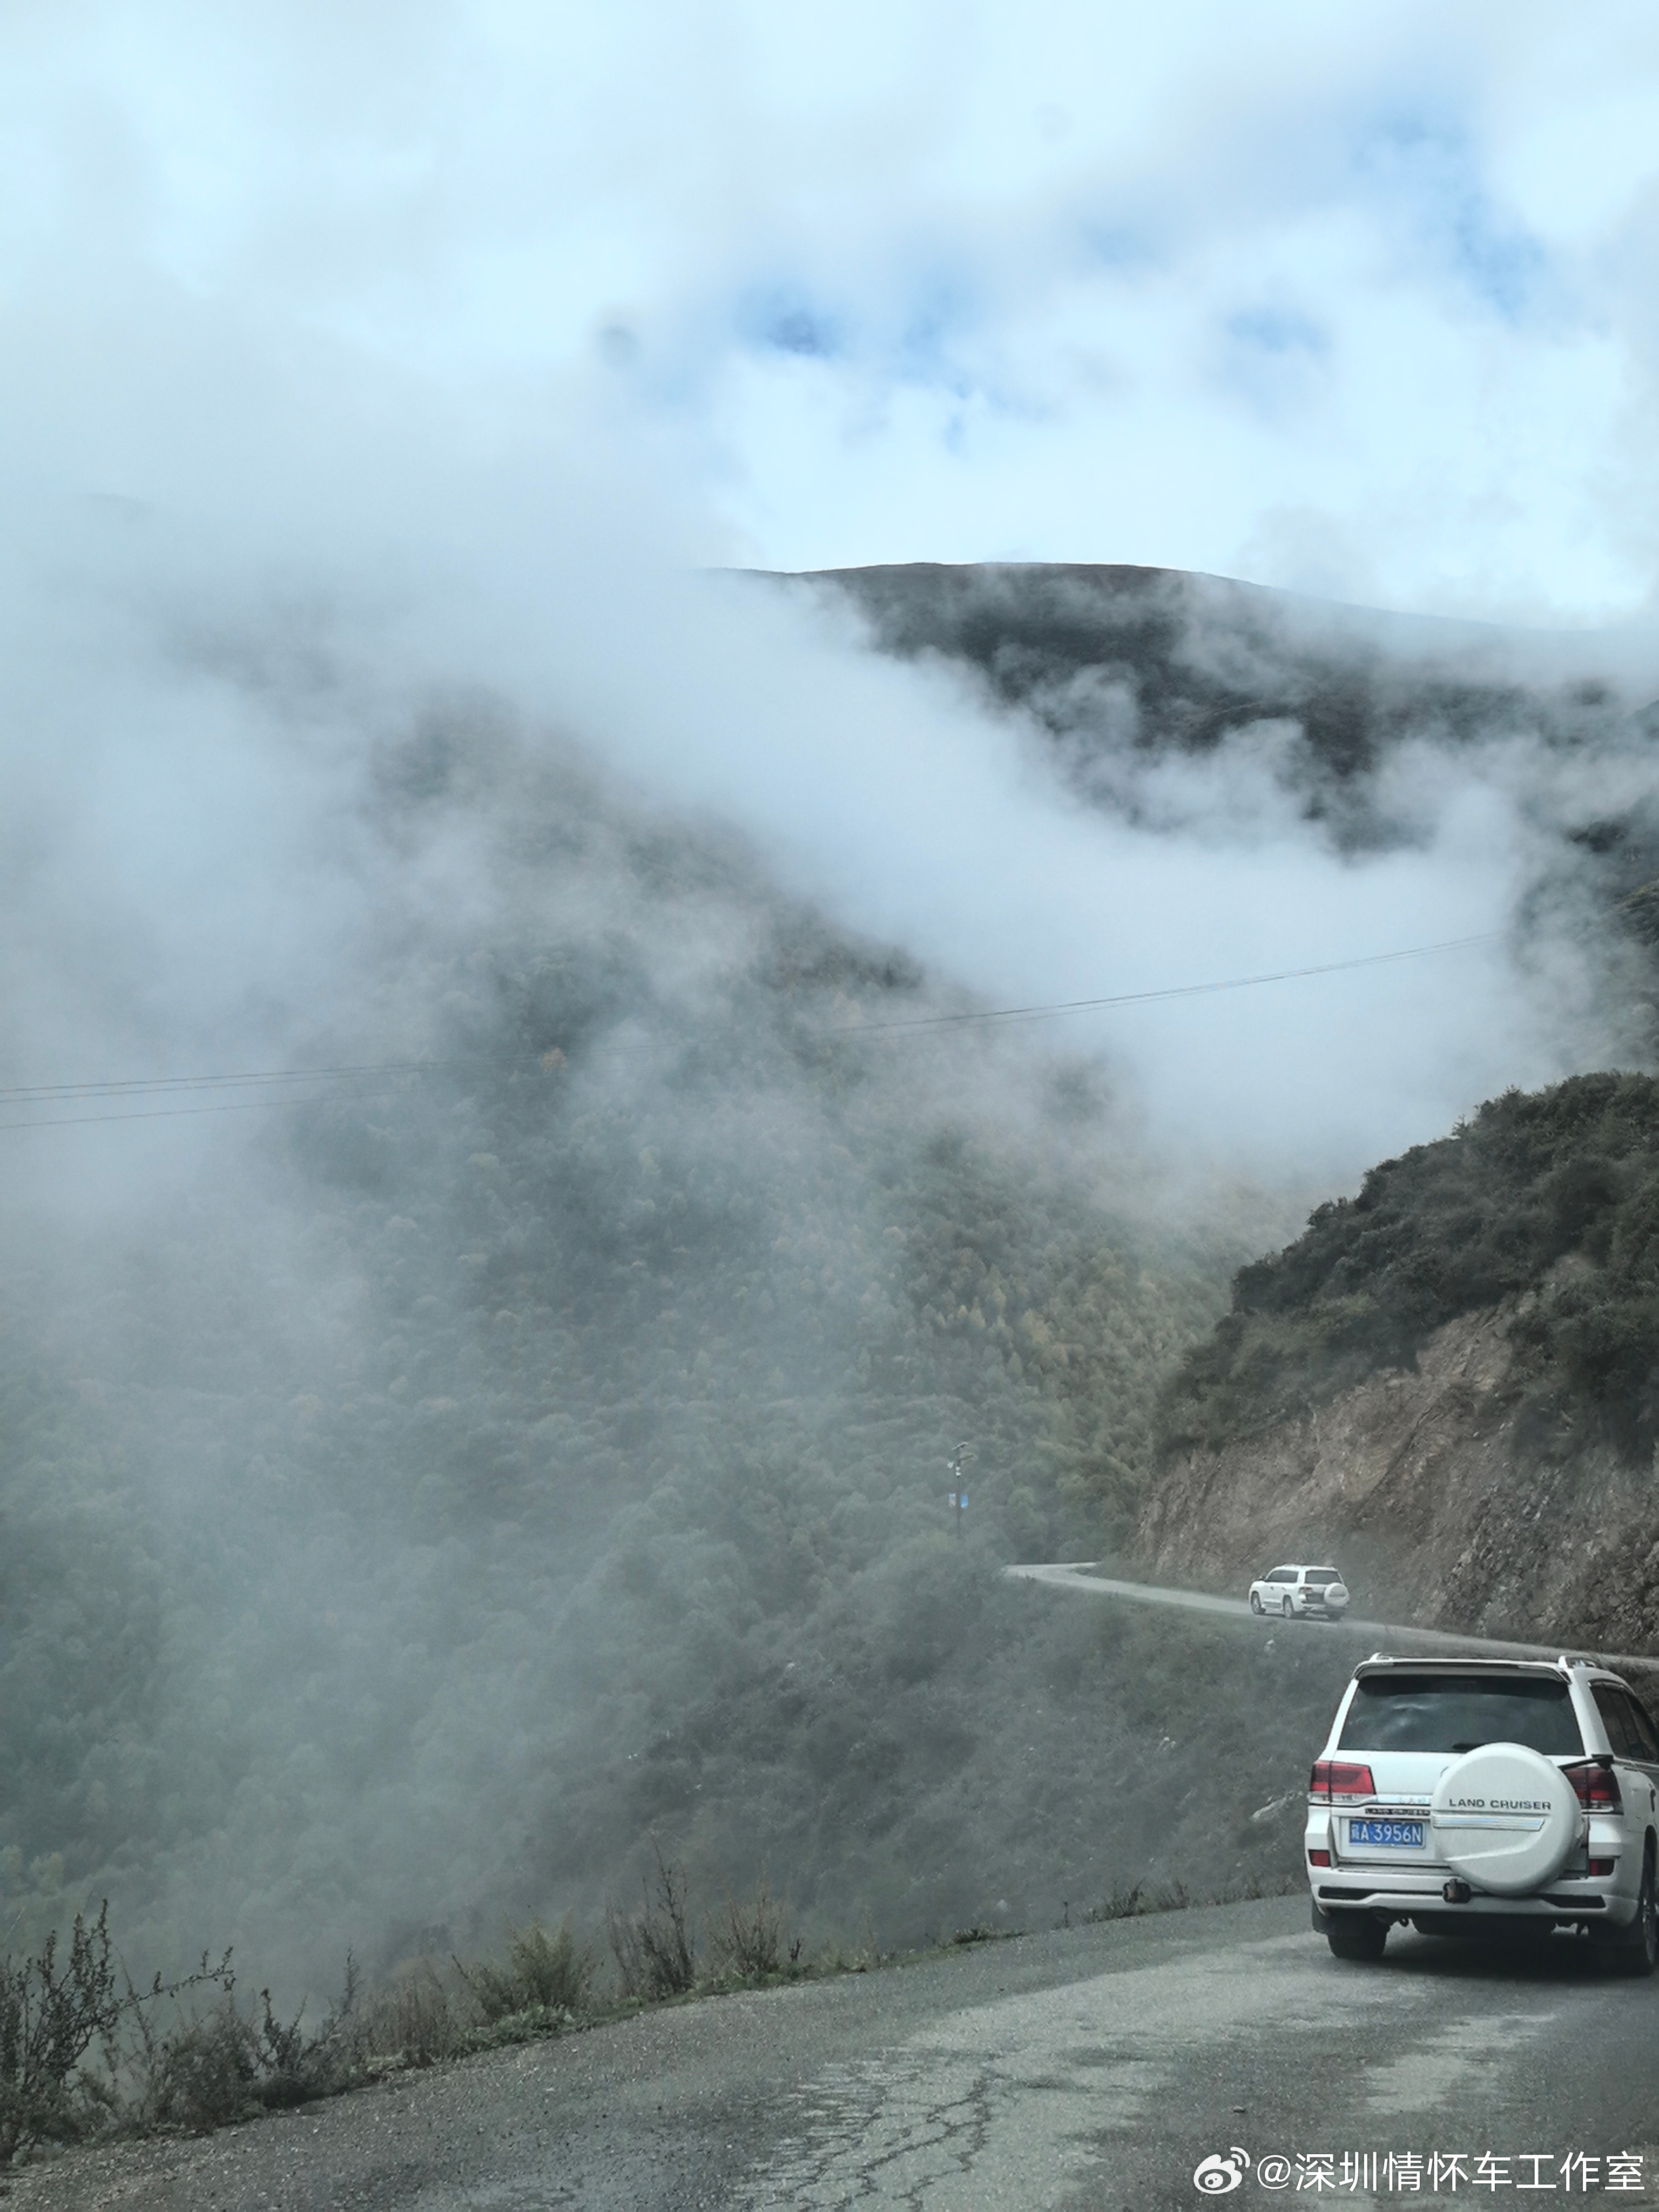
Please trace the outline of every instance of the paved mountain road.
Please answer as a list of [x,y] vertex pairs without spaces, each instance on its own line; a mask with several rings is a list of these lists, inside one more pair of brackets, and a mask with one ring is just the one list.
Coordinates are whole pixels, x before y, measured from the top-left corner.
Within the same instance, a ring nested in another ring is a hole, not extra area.
[[[902,2206],[918,2212],[1152,2212],[1203,2202],[1191,2179],[1200,2158],[1241,2146],[1257,2161],[1281,2155],[1293,2197],[1298,2155],[1363,2158],[1462,2154],[1464,2180],[1453,2197],[1425,2186],[1411,2202],[1517,2203],[1514,2182],[1561,2171],[1516,2161],[1644,2150],[1651,2178],[1659,2127],[1652,2064],[1659,1984],[1605,1979],[1575,1942],[1507,1960],[1397,1934],[1381,1966],[1340,1965],[1310,1929],[1299,1896],[1018,1938],[900,1969],[656,2011],[606,2029],[439,2069],[201,2140],[79,2153],[12,2179],[5,2212],[804,2212]],[[1475,2192],[1468,2179],[1481,2154],[1510,2160],[1505,2189]],[[1373,2207],[1402,2201],[1380,2180],[1324,2199]],[[1255,2166],[1234,2202],[1264,2202]],[[1650,2188],[1612,2201],[1654,2202]]]
[[[1093,1573],[1088,1563],[1012,1565],[1004,1571],[1010,1577],[1098,1596],[1157,1605],[1247,1620],[1259,1618],[1264,1626],[1278,1627],[1279,1616],[1254,1616],[1247,1600],[1112,1578]],[[1586,1648],[1574,1645],[1526,1644],[1350,1617],[1339,1625],[1299,1619],[1284,1624],[1288,1630],[1315,1634],[1332,1626],[1378,1639],[1376,1648],[1398,1653],[1416,1648],[1517,1656],[1556,1658],[1562,1650]],[[1659,1656],[1596,1652],[1595,1656],[1614,1668],[1659,1668]]]

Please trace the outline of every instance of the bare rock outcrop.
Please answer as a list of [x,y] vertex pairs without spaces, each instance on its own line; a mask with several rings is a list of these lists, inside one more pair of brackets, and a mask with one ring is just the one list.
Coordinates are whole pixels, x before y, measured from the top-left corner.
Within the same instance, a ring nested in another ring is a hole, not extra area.
[[1194,1447],[1170,1461],[1153,1484],[1139,1522],[1138,1547],[1148,1569],[1164,1578],[1237,1589],[1277,1560],[1335,1557],[1349,1577],[1364,1612],[1474,1632],[1633,1652],[1659,1651],[1659,1484],[1597,1441],[1543,1449],[1525,1414],[1522,1381],[1507,1336],[1516,1300],[1447,1322],[1421,1347],[1415,1367],[1378,1374],[1330,1401],[1218,1447]]

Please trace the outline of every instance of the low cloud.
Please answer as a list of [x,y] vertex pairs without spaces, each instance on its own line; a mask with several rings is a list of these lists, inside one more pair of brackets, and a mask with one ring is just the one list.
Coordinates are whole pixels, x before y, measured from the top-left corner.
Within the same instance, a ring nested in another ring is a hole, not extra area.
[[[1634,279],[1552,325],[1472,290],[1353,181],[1357,76],[1497,63],[1510,19],[1268,15],[1222,37],[1191,10],[1160,27],[1060,9],[1037,25],[877,9],[835,21],[641,6],[572,27],[437,5],[202,24],[198,10],[89,6],[9,29],[0,480],[9,514],[0,703],[5,1076],[15,1122],[100,1117],[99,1128],[0,1131],[15,1253],[3,1349],[28,1399],[6,1502],[28,1534],[43,1681],[62,1590],[114,1638],[124,1707],[0,1869],[47,1912],[148,1823],[159,1895],[211,1902],[239,1942],[386,1924],[403,1882],[413,1948],[488,1897],[528,1909],[617,1860],[655,1817],[636,1760],[694,1821],[680,1708],[714,1683],[768,1684],[820,1587],[827,1645],[872,1613],[855,1587],[936,1527],[939,1425],[984,1410],[985,1478],[1046,1541],[1074,1498],[1123,1500],[1146,1465],[1157,1361],[1208,1324],[1228,1269],[1322,1197],[1504,1087],[1652,1053],[1644,953],[1611,915],[1640,884],[1650,786],[1647,640],[1425,639],[1357,622],[1346,647],[1401,709],[1375,758],[1334,769],[1305,706],[1273,689],[1313,615],[1244,624],[1182,600],[1190,669],[1238,702],[1200,741],[1170,732],[1132,669],[1091,666],[1009,686],[962,653],[885,651],[845,592],[732,573],[853,558],[1063,550],[1222,569],[1247,541],[1314,582],[1340,556],[1389,600],[1633,607],[1648,587]],[[1456,951],[1014,1028],[878,1031],[876,1024],[1212,983],[1477,937]],[[1517,124],[1470,122],[1468,164],[1492,213],[1470,252],[1542,225],[1504,149],[1540,126],[1542,46],[1522,40]],[[52,1087],[441,1061],[281,1113],[250,1093],[52,1097]],[[1610,237],[1640,244],[1644,149],[1626,142],[1619,175],[1545,251],[1584,276]],[[1229,343],[1294,363],[1293,387],[1226,392]],[[1009,1249],[963,1256],[963,1224],[983,1218]],[[58,1832],[85,1814],[83,1856],[52,1871]],[[167,1826],[178,1775],[191,1776],[187,1842]],[[160,1905],[145,1942],[193,1945]],[[1079,1397],[1069,1344],[1103,1364]]]

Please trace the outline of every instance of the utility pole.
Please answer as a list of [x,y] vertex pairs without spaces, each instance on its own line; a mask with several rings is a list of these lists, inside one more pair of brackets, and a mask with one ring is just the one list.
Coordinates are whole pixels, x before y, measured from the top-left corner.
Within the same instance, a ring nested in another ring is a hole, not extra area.
[[971,1447],[966,1441],[959,1443],[947,1465],[956,1480],[956,1486],[947,1493],[947,1500],[952,1512],[957,1537],[960,1540],[963,1518],[968,1505],[968,1495],[963,1483],[966,1459],[970,1455]]

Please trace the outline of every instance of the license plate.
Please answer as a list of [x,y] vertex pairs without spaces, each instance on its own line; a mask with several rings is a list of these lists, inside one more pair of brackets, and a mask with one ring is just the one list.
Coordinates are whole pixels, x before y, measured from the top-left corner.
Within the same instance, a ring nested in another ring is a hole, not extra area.
[[1419,1820],[1355,1820],[1348,1823],[1350,1846],[1376,1846],[1418,1849],[1424,1847],[1425,1824]]

